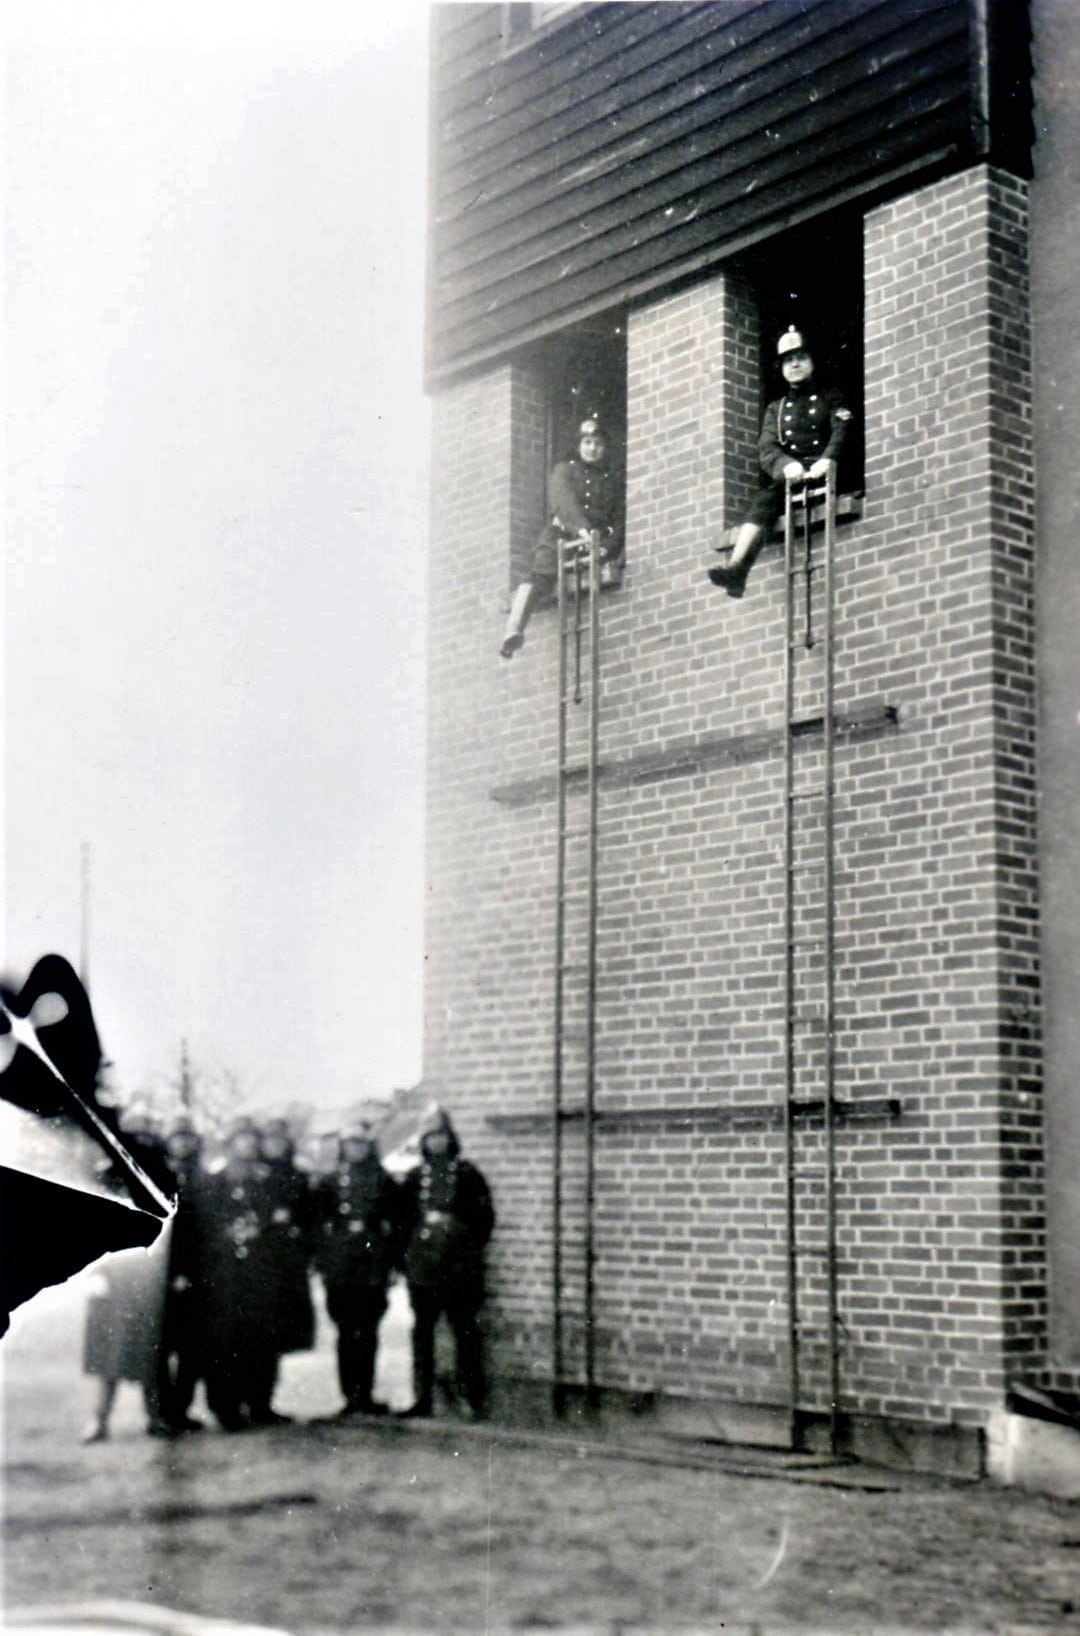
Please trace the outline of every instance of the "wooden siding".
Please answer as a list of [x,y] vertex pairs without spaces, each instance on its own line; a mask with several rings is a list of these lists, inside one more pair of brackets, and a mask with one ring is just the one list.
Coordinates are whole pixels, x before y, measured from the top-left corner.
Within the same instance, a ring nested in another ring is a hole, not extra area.
[[[502,5],[438,5],[433,12],[432,218],[429,244],[428,365],[432,385],[582,319],[672,285],[779,230],[916,174],[992,156],[1022,169],[1031,117],[1024,0],[715,0],[709,4],[655,3],[583,5],[559,26],[510,38]],[[1008,50],[994,49],[997,5],[1010,17]]]

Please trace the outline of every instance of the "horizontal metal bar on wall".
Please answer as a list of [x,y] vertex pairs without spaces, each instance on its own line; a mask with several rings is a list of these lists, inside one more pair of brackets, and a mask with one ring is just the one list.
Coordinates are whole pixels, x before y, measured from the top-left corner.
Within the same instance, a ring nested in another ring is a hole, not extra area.
[[[612,1131],[682,1129],[689,1132],[708,1129],[746,1131],[781,1129],[786,1111],[780,1102],[754,1104],[692,1107],[597,1108],[592,1115],[597,1126]],[[895,1124],[902,1118],[903,1108],[899,1097],[835,1101],[832,1112],[838,1124],[868,1126]],[[543,1134],[551,1130],[551,1110],[485,1115],[485,1124],[503,1134]],[[822,1098],[797,1099],[792,1110],[796,1122],[813,1127],[824,1124],[825,1104]],[[572,1124],[584,1120],[584,1108],[570,1107],[561,1111],[561,1121]]]
[[[763,760],[782,751],[785,740],[784,728],[746,734],[706,735],[687,743],[637,752],[619,760],[599,763],[598,778],[609,787],[625,787],[693,775],[708,769]],[[899,729],[899,707],[879,702],[855,707],[836,718],[835,730],[849,741],[868,740]],[[554,777],[543,776],[494,787],[489,792],[491,800],[505,806],[526,806],[553,800],[556,786]],[[822,733],[824,718],[818,714],[794,721],[791,731],[797,738]],[[569,789],[585,783],[586,769],[582,766],[568,769],[567,780]]]

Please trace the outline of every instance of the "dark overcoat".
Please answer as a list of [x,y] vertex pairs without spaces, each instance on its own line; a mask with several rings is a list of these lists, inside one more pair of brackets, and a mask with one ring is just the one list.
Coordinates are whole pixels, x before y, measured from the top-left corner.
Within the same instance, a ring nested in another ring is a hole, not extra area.
[[329,1294],[341,1289],[386,1287],[395,1255],[399,1213],[398,1188],[374,1152],[356,1162],[340,1165],[317,1184],[313,1194],[315,1264]]
[[288,1160],[265,1163],[266,1221],[253,1256],[265,1282],[265,1302],[269,1332],[275,1350],[279,1355],[311,1348],[314,1342],[314,1313],[310,1284],[310,1268],[314,1244],[311,1192],[307,1177]]
[[475,1166],[455,1152],[443,1158],[426,1158],[402,1183],[402,1212],[405,1274],[410,1284],[428,1290],[483,1292],[483,1251],[491,1236],[495,1219],[490,1192],[483,1176]]
[[296,1250],[290,1235],[296,1201],[291,1183],[286,1190],[262,1163],[226,1166],[223,1170],[207,1176],[198,1194],[203,1300],[209,1353],[224,1359],[274,1355],[311,1345],[313,1320],[306,1268],[306,1249]]

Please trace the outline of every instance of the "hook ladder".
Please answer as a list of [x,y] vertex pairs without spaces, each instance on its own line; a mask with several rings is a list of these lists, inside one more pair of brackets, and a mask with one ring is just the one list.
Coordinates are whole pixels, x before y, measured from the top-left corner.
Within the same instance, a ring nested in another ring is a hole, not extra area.
[[[784,846],[784,1110],[789,1386],[793,1444],[800,1446],[805,1415],[827,1413],[830,1453],[838,1450],[839,1322],[837,1293],[835,1131],[835,787],[834,636],[835,468],[831,466],[824,481],[788,481],[785,487]],[[820,558],[816,561],[811,537],[819,514],[822,522]],[[801,634],[796,629],[800,583],[803,618]]]
[[[554,1410],[564,1412],[568,1390],[583,1390],[587,1407],[596,1403],[594,1206],[595,1202],[595,1116],[599,662],[599,600],[603,560],[599,532],[564,542],[559,553],[558,594],[559,645],[558,688],[559,701],[556,792],[557,852],[552,1136],[553,1146],[552,1377]],[[570,741],[581,737],[571,726],[571,704],[585,707],[584,814],[570,815],[569,790],[582,784],[582,771],[570,768]]]

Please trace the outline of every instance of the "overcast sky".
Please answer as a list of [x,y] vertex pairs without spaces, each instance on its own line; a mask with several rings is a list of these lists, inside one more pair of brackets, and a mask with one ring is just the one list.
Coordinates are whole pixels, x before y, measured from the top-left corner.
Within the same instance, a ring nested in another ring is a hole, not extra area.
[[[428,9],[412,0],[9,0],[6,12],[6,435],[5,970],[18,975],[50,948],[79,963],[85,926],[94,1010],[121,1089],[161,1086],[176,1074],[182,1038],[198,1071],[235,1076],[248,1106],[272,1106],[297,1097],[330,1105],[413,1082],[421,1074],[423,666],[428,410],[421,389]],[[80,848],[89,845],[89,915],[82,916]]]

